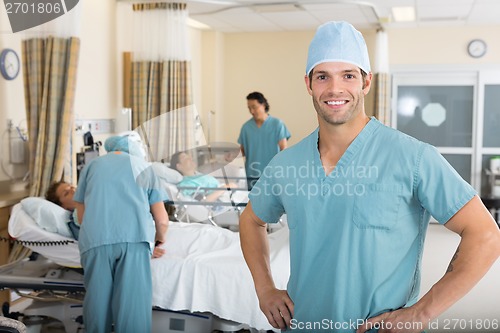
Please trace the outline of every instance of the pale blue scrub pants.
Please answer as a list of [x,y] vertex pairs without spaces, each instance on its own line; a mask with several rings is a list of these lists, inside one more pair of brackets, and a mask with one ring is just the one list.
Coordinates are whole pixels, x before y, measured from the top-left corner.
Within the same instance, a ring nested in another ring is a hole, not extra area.
[[84,280],[86,291],[83,307],[83,315],[85,328],[87,333],[107,333],[112,332],[112,324],[114,324],[114,333],[128,333],[151,332],[152,310],[152,283],[150,263],[151,256],[148,242],[141,243],[122,243],[101,246],[88,250],[80,257],[84,271]]

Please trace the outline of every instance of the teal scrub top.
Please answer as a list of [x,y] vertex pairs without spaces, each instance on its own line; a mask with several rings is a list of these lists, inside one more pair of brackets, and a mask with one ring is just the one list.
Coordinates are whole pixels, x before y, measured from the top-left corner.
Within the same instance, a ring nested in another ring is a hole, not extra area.
[[382,313],[414,304],[419,294],[421,260],[424,240],[431,215],[443,225],[476,194],[475,190],[461,178],[435,148],[384,125],[372,118],[347,149],[332,172],[327,177],[322,166],[318,149],[318,129],[296,145],[281,152],[273,159],[249,195],[255,214],[265,222],[274,223],[286,212],[290,233],[291,273],[287,289],[295,305],[293,327],[301,331],[320,331],[353,332],[360,321]]
[[269,115],[260,128],[257,125],[253,118],[249,120],[242,126],[238,140],[238,143],[243,146],[245,154],[245,168],[247,177],[250,178],[258,179],[269,162],[280,150],[278,143],[283,139],[289,139],[291,135],[284,123],[279,119]]
[[[178,187],[202,187],[217,188],[219,187],[219,183],[215,177],[209,175],[198,174],[200,175],[189,176],[185,176],[182,181],[177,184]],[[204,189],[200,190],[192,189],[182,189],[182,192],[184,195],[191,196],[198,194],[209,194],[213,192],[209,190]]]
[[161,188],[157,179],[146,161],[123,152],[111,152],[90,162],[81,172],[77,189],[74,195],[74,201],[85,204],[85,211],[79,235],[79,248],[81,253],[98,246],[122,243],[148,242],[152,247],[155,237],[155,226],[149,205],[169,199],[166,192]]

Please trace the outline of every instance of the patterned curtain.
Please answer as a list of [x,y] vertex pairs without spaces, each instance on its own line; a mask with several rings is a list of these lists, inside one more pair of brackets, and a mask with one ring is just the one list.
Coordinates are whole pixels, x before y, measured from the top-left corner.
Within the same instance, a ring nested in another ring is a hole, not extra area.
[[74,116],[73,109],[80,40],[74,37],[66,38],[49,37],[28,39],[22,42],[22,52],[26,113],[28,126],[30,158],[29,166],[30,172],[30,196],[42,196],[53,180],[59,180],[66,176],[70,179],[71,171],[70,163],[71,155],[71,141]]
[[170,156],[177,151],[191,149],[194,139],[193,131],[194,119],[188,110],[192,103],[192,97],[190,81],[190,62],[171,60],[170,61],[160,62],[137,61],[132,63],[132,128],[140,128],[139,133],[148,140],[152,160],[157,161]]
[[374,73],[372,84],[372,89],[374,89],[374,114],[377,119],[386,125],[390,125],[391,116],[390,111],[391,106],[390,102],[391,88],[391,77],[389,73],[389,63],[387,33],[381,29],[382,30],[377,31]]
[[187,16],[186,4],[170,3],[145,3],[133,5],[135,34],[131,81],[132,127],[138,131],[149,146],[151,161],[158,161],[169,158],[175,151],[191,149],[194,144],[194,117],[192,107],[191,74],[190,69],[191,64],[188,48],[187,26],[186,22]]
[[375,73],[372,81],[374,85],[374,103],[375,117],[381,122],[386,125],[390,125],[390,121],[391,117],[390,112],[391,104],[390,106],[391,84],[391,79],[390,74],[386,73]]

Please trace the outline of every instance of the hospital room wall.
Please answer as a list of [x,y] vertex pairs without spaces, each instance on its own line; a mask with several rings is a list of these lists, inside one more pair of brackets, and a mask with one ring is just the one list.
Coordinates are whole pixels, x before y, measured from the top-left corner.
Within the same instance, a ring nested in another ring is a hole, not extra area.
[[[86,0],[79,3],[81,9],[80,40],[80,50],[74,106],[75,119],[115,119],[121,111],[122,105],[122,84],[123,80],[122,65],[123,51],[131,51],[130,42],[130,34],[126,28],[131,26],[127,22],[127,17],[120,16],[119,5],[114,1]],[[23,165],[14,165],[9,163],[9,149],[6,130],[7,126],[7,119],[12,119],[13,124],[27,129],[26,119],[22,68],[17,78],[9,82],[0,77],[0,157],[6,169],[8,176],[0,167],[0,192],[9,192],[9,175],[18,178],[22,177],[28,169],[27,162]],[[12,33],[6,11],[0,9],[0,49],[7,48],[13,48],[21,57],[21,40],[26,37],[21,33]],[[192,54],[199,54],[201,31],[194,29],[190,29],[191,45]],[[82,131],[73,130],[73,159],[76,152],[80,151],[83,145]],[[201,84],[201,79],[193,79],[193,97],[195,101],[200,100]],[[198,77],[201,56],[195,56],[192,62],[193,77]],[[104,141],[111,133],[94,134],[94,140]]]
[[[116,59],[116,10],[114,1],[88,0],[80,2],[79,6],[81,11],[79,65],[78,70],[74,106],[75,119],[105,119],[114,118],[118,108],[118,91],[121,87],[118,83]],[[17,78],[9,82],[0,77],[0,133],[4,133],[7,127],[7,119],[12,119],[15,126],[19,123],[23,130],[27,128],[26,120],[22,69]],[[0,10],[0,50],[7,47],[14,49],[21,56],[21,40],[27,37],[21,32],[12,34],[7,16],[4,10]],[[8,173],[15,177],[22,177],[23,170],[27,170],[27,164],[23,166],[8,164],[8,141],[2,135],[0,156]],[[74,131],[74,152],[79,151],[83,144],[82,133]],[[6,181],[10,178],[0,169],[0,181]],[[104,136],[96,136],[95,140],[100,140]]]
[[[203,59],[202,109],[213,108],[216,112],[216,120],[212,132],[216,133],[215,140],[236,142],[241,125],[250,118],[246,105],[245,96],[253,90],[261,91],[267,97],[271,106],[270,113],[284,120],[293,135],[289,143],[294,144],[311,132],[317,123],[315,112],[303,81],[308,44],[314,33],[313,31],[289,32],[226,33],[219,37],[217,45],[207,42],[214,39],[214,32],[203,32],[204,54],[218,55],[218,59]],[[388,29],[390,66],[412,66],[441,65],[445,68],[467,65],[472,68],[489,64],[500,64],[500,40],[496,37],[500,32],[500,26],[482,26]],[[482,59],[473,59],[466,54],[467,43],[474,38],[483,38],[488,44],[488,52]],[[363,30],[373,65],[376,34],[374,30]],[[215,62],[223,60],[222,72],[214,72]],[[208,102],[214,95],[214,89],[220,104]],[[210,85],[205,85],[207,73],[211,78]],[[373,90],[368,96],[368,106],[373,98]],[[367,107],[366,113],[372,114],[373,110]],[[218,82],[218,88],[212,84]]]
[[[15,167],[9,164],[9,135],[15,136],[12,131],[10,135],[7,131],[7,124],[8,120],[12,121],[13,126],[18,126],[26,130],[26,125],[24,111],[24,98],[22,76],[22,71],[15,80],[6,80],[0,75],[0,161],[10,175],[14,177],[22,177],[27,171],[27,166],[19,166]],[[20,35],[12,34],[7,15],[5,10],[0,10],[0,50],[7,48],[14,49],[20,56],[21,50]],[[3,171],[0,167],[0,181],[10,179]],[[8,192],[4,185],[0,187],[0,192]]]

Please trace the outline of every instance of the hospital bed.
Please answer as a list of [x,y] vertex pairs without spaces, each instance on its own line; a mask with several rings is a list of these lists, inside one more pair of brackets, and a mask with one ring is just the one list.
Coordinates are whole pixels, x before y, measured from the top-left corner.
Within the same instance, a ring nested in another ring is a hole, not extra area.
[[[216,227],[210,224],[171,222],[164,247],[167,253],[162,257],[151,261],[153,284],[153,332],[212,332],[213,330],[234,331],[245,328],[255,330],[273,330],[264,315],[260,311],[251,276],[243,258],[239,243],[239,234],[224,228]],[[26,212],[22,202],[14,206],[9,224],[9,235],[41,255],[37,260],[25,259],[0,267],[0,288],[16,289],[24,297],[30,297],[35,299],[31,305],[23,311],[24,315],[50,316],[62,321],[67,332],[77,332],[81,327],[82,298],[84,294],[83,277],[80,266],[77,242],[72,238],[42,229],[32,216]],[[289,273],[288,228],[283,228],[269,235],[271,251],[271,264],[277,288],[286,288]],[[43,301],[43,296],[47,298],[54,302]],[[47,245],[48,240],[54,245]]]

